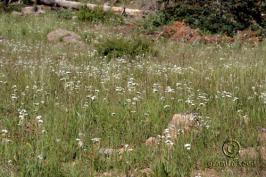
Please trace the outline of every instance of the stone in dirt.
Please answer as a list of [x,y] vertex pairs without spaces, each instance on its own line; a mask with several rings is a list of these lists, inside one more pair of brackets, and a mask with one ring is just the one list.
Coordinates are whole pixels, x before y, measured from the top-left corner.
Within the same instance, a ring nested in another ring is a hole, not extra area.
[[61,28],[57,29],[51,32],[47,35],[47,38],[49,42],[62,42],[66,44],[75,44],[81,47],[82,47],[84,46],[84,42],[83,44],[81,37],[75,33],[64,29],[59,29]]

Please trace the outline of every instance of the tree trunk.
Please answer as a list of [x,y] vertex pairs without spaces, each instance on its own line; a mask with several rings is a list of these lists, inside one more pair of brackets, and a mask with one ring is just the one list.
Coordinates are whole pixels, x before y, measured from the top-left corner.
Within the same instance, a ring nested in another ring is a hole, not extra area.
[[106,5],[101,6],[99,5],[88,3],[86,4],[78,2],[73,1],[59,0],[40,0],[38,1],[42,4],[49,5],[57,5],[61,7],[70,8],[79,10],[81,7],[85,6],[92,10],[101,7],[99,8],[103,8],[104,11],[111,11],[115,13],[125,14],[131,16],[143,16],[148,12],[146,11],[145,11],[137,9],[130,9],[122,7],[114,7]]

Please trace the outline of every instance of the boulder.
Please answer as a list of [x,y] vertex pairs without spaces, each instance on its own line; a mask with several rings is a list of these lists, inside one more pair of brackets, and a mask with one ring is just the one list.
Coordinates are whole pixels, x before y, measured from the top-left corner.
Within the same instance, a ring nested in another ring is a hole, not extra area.
[[28,6],[21,9],[22,16],[23,15],[37,15],[44,14],[45,12],[44,8],[41,6],[35,6],[37,7],[32,6]]
[[63,42],[65,44],[75,44],[79,46],[84,46],[84,42],[83,44],[81,37],[75,33],[64,29],[59,29],[61,28],[57,29],[51,32],[47,35],[47,38],[49,42]]
[[155,146],[158,144],[158,139],[157,139],[154,137],[150,137],[146,140],[145,144],[148,146],[154,147]]
[[198,121],[197,123],[196,116],[192,114],[175,114],[172,118],[168,125],[167,130],[167,135],[165,136],[170,136],[172,140],[173,139],[176,139],[178,134],[182,133],[186,133],[190,132],[193,128],[197,127]]

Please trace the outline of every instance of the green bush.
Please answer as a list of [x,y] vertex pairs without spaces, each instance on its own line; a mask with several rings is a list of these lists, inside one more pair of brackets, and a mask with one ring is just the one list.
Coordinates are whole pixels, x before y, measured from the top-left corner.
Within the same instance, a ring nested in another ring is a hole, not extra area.
[[27,5],[32,4],[32,1],[30,0],[22,0],[22,3]]
[[158,28],[159,27],[167,23],[165,16],[163,13],[158,13],[154,15],[150,15],[145,18],[142,22],[143,30],[146,32],[153,32],[157,30]]
[[71,11],[67,9],[64,9],[57,12],[57,17],[61,19],[65,19],[68,20],[72,19],[73,14],[72,11]]
[[103,23],[117,24],[121,24],[123,23],[123,19],[122,16],[117,15],[110,11],[105,12],[102,8],[98,8],[93,10],[86,7],[82,7],[78,12],[77,15],[78,19],[82,21],[86,21],[96,23],[100,22]]
[[155,56],[157,52],[155,51],[153,47],[153,43],[151,41],[141,38],[137,38],[135,37],[131,39],[119,38],[115,38],[107,39],[96,45],[96,49],[100,55],[105,56],[109,59],[112,58],[127,56],[134,59],[138,56],[150,54]]
[[261,14],[266,12],[266,7],[265,0],[229,0],[227,1],[217,0],[160,0],[159,4],[160,4],[162,12],[164,15],[166,24],[171,21],[176,20],[184,21],[194,27],[199,28],[204,31],[208,31],[212,33],[223,33],[233,36],[238,30],[242,30],[256,26],[256,29],[262,29],[266,27],[265,18],[263,18]]

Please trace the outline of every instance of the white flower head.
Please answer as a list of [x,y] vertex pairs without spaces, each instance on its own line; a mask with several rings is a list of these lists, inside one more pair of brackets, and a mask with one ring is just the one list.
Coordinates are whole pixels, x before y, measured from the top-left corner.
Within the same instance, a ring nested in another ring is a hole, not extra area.
[[168,145],[173,146],[174,144],[171,140],[167,140],[164,142]]
[[8,130],[7,129],[3,129],[1,130],[2,134],[7,134],[8,132]]
[[93,138],[90,140],[94,143],[99,143],[101,139],[102,138]]
[[184,146],[187,150],[191,150],[191,144],[185,144]]
[[43,118],[41,117],[43,116],[40,115],[36,116],[37,121],[38,120],[41,120]]
[[41,154],[36,157],[40,160],[43,160],[43,155]]

